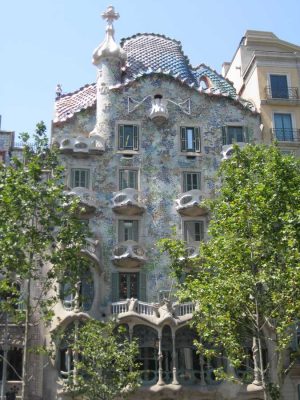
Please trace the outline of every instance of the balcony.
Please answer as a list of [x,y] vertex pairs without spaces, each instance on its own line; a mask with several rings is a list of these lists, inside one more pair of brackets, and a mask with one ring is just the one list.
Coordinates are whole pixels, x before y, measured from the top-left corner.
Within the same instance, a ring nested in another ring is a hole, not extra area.
[[194,245],[190,244],[188,244],[185,250],[186,250],[186,256],[184,257],[179,258],[179,260],[190,259],[192,260],[193,259],[198,257],[199,255],[199,242],[196,242]]
[[63,135],[60,139],[56,139],[55,142],[59,148],[61,153],[70,153],[83,155],[94,154],[102,154],[105,148],[103,139],[98,135],[93,136],[89,137],[79,136],[75,138],[68,135]]
[[245,147],[248,143],[242,142],[235,142],[234,144],[224,145],[223,144],[221,153],[222,157],[222,161],[223,160],[229,159],[232,156],[233,152],[233,148],[235,144],[241,148]]
[[85,246],[81,251],[82,254],[87,256],[101,268],[101,253],[100,244],[99,240],[95,240],[87,237]]
[[119,214],[129,216],[142,214],[145,210],[145,206],[141,204],[139,192],[135,189],[131,188],[127,188],[114,194],[112,201],[112,207],[113,211]]
[[95,211],[97,207],[97,201],[93,191],[91,191],[83,187],[76,187],[71,189],[66,193],[71,196],[73,195],[79,197],[79,206],[83,208],[82,213],[90,213]]
[[129,267],[127,268],[137,267],[143,265],[147,261],[145,248],[138,243],[132,240],[130,240],[119,243],[114,247],[113,252],[112,260],[114,264],[120,267]]
[[153,100],[152,103],[152,107],[149,116],[157,125],[161,125],[167,121],[168,119],[167,101],[163,100],[161,95],[156,95]]
[[299,143],[300,141],[300,130],[298,129],[287,129],[282,128],[278,129],[271,129],[271,132],[273,140],[277,140],[278,142],[282,142]]
[[277,103],[282,101],[284,102],[289,101],[287,102],[295,101],[299,101],[299,91],[298,87],[284,87],[280,90],[277,88],[275,89],[269,86],[268,85],[265,89],[265,94],[267,101],[273,101]]
[[202,203],[204,199],[204,197],[201,191],[196,189],[183,193],[180,196],[176,201],[177,205],[176,209],[181,215],[193,217],[206,215],[208,213],[208,209]]
[[143,302],[136,299],[128,299],[126,300],[112,303],[112,307],[111,309],[112,315],[116,315],[120,318],[125,314],[134,314],[153,321],[155,318],[160,323],[161,319],[165,317],[168,313],[174,318],[191,317],[195,309],[195,303],[170,303],[165,300],[158,304],[150,303]]

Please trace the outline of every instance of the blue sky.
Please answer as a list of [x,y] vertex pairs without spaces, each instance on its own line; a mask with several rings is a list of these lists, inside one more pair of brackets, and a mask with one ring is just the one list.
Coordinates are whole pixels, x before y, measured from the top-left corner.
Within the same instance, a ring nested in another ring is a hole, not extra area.
[[90,0],[0,0],[0,13],[1,17],[0,30],[0,115],[2,115],[2,129],[33,133],[37,121],[44,120],[50,133],[56,83],[62,83],[63,92],[72,92],[85,84],[95,81],[96,69],[91,62],[92,51],[104,38],[105,24],[100,15],[111,3],[120,14],[120,18],[115,24],[116,40],[141,32],[151,32],[163,34],[182,42],[184,52],[189,58],[193,65],[204,63],[220,72],[222,63],[231,60],[241,38],[247,29],[272,31],[281,39],[300,45],[300,0],[253,0],[249,1],[229,0],[184,0],[116,0],[112,1]]

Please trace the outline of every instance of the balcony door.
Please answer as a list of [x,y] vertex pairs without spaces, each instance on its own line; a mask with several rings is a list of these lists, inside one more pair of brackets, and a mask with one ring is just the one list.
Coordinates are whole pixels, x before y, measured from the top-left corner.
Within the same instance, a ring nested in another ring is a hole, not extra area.
[[293,141],[293,131],[291,114],[284,113],[275,113],[274,115],[274,119],[275,129],[276,139],[280,141]]

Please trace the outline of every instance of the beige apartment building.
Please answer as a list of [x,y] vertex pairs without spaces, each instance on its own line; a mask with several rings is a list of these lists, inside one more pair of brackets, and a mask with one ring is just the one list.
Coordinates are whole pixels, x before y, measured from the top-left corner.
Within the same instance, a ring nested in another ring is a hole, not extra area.
[[271,32],[247,30],[238,47],[230,63],[226,62],[223,64],[222,75],[231,81],[240,96],[252,102],[257,111],[261,113],[261,129],[263,142],[269,144],[275,139],[284,152],[300,155],[300,46],[281,40]]

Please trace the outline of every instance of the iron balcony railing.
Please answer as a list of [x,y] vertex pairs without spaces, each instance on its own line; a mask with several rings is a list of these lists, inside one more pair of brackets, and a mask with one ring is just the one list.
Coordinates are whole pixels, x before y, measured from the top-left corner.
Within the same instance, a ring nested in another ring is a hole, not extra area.
[[266,98],[269,99],[278,99],[295,100],[299,100],[299,91],[298,87],[286,87],[281,89],[277,88],[273,88],[269,86],[268,85],[265,89]]
[[271,129],[271,132],[274,140],[276,140],[280,142],[300,142],[300,130],[298,129],[275,128],[276,129]]

